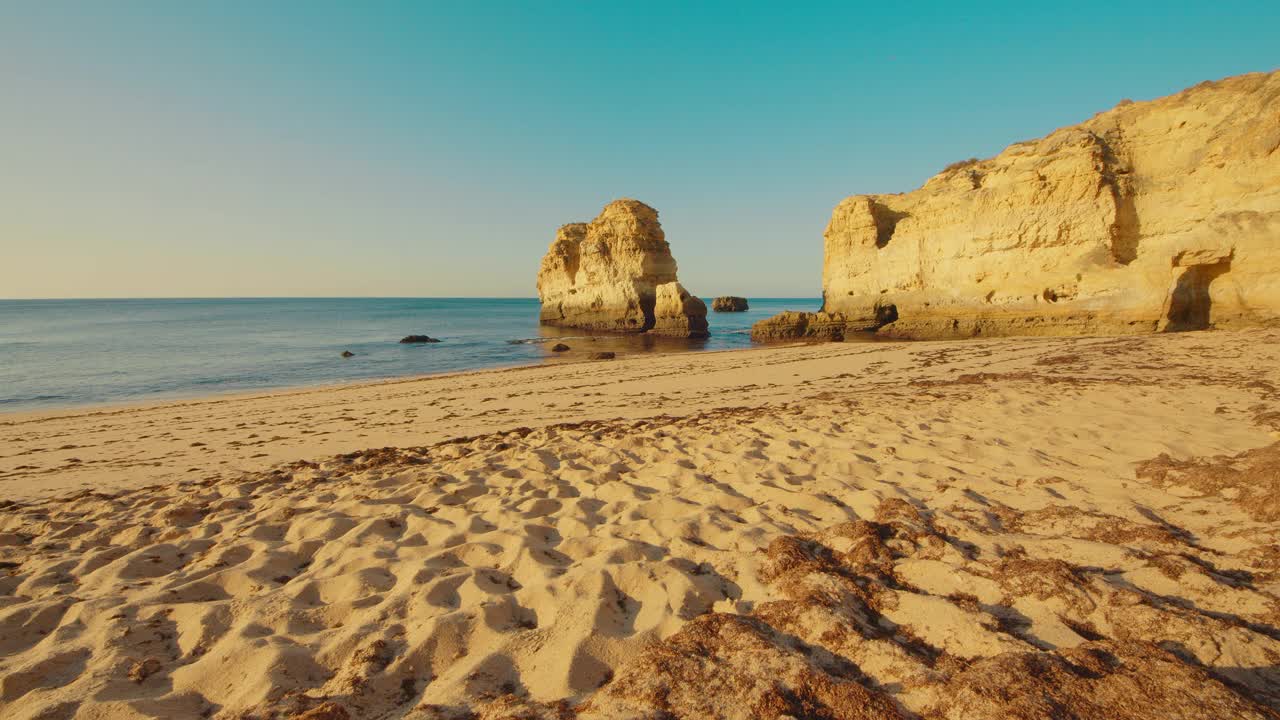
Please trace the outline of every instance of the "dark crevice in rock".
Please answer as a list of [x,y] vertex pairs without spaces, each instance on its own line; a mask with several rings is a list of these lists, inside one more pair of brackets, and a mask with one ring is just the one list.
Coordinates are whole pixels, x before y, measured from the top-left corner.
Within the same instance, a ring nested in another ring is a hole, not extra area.
[[874,200],[870,204],[872,217],[877,231],[876,248],[885,248],[892,238],[898,224],[903,219],[908,217],[908,213],[895,211]]
[[1122,191],[1113,184],[1112,187],[1116,203],[1116,219],[1111,229],[1112,240],[1111,253],[1114,260],[1123,265],[1127,265],[1137,258],[1139,241],[1139,222],[1132,197]]
[[1123,142],[1118,129],[1107,133],[1111,138],[1094,135],[1101,154],[1102,165],[1100,169],[1104,183],[1111,194],[1115,205],[1115,218],[1110,229],[1111,241],[1110,251],[1113,259],[1121,265],[1128,265],[1137,257],[1140,237],[1140,222],[1136,211],[1130,177],[1132,170],[1129,163],[1121,159],[1113,149],[1112,141]]
[[646,332],[652,329],[656,323],[656,315],[655,311],[656,303],[656,295],[653,291],[647,292],[641,291],[639,295],[640,308],[644,318],[644,322],[642,331]]

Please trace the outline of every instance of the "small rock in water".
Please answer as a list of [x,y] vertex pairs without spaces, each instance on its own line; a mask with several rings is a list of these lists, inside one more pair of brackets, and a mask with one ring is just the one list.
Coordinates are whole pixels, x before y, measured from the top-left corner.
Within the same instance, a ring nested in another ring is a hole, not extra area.
[[403,338],[399,341],[402,344],[429,343],[437,343],[441,340],[424,335],[410,335]]
[[349,358],[354,356],[355,354],[353,352],[344,350],[341,354],[341,357],[345,358]]
[[551,351],[556,352],[562,352],[569,351],[571,348],[565,344],[559,343],[551,347]]
[[614,359],[616,356],[614,352],[606,351],[604,352],[598,352],[590,354],[590,359],[595,360],[605,360]]
[[722,296],[714,299],[712,306],[712,310],[716,312],[742,312],[749,309],[747,299],[742,297],[734,296]]

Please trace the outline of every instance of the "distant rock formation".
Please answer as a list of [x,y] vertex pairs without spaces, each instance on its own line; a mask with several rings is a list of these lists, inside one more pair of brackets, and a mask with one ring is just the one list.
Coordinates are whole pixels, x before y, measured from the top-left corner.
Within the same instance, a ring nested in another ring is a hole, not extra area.
[[441,342],[439,339],[427,336],[428,335],[410,335],[401,339],[398,343],[405,344],[436,343]]
[[716,312],[743,312],[749,309],[748,302],[746,298],[735,296],[722,296],[714,299],[712,305],[712,310]]
[[1014,144],[992,159],[957,162],[908,194],[850,196],[835,208],[824,236],[823,307],[830,319],[771,318],[757,328],[761,339],[801,337],[841,315],[847,331],[872,330],[895,338],[934,338],[994,335],[1116,334],[1233,327],[1280,322],[1280,72],[1245,75],[1199,85],[1172,96],[1141,103],[1125,101],[1083,123],[1056,131],[1042,139]]
[[622,199],[609,203],[592,223],[575,223],[561,227],[542,262],[537,281],[542,324],[611,332],[660,334],[681,337],[707,337],[706,304],[689,293],[676,280],[677,267],[654,209],[636,200]]

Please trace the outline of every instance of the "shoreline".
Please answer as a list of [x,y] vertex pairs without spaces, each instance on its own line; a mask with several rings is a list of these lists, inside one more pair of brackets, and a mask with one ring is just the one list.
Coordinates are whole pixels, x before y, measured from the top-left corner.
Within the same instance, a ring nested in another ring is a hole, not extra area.
[[300,394],[411,382],[450,376],[501,372],[538,367],[550,362],[564,363],[573,361],[547,359],[535,362],[461,370],[449,370],[440,372],[378,378],[263,388],[257,391],[247,390],[231,390],[201,394],[169,396],[150,400],[141,400],[61,406],[43,409],[11,410],[0,410],[0,427],[12,419],[19,422],[87,415],[111,414],[123,411],[145,410],[163,407],[197,405],[203,403],[261,399],[283,394]]
[[[87,300],[63,309],[23,309],[31,301],[18,301],[6,311],[4,338],[0,345],[10,363],[0,374],[0,416],[108,408],[412,378],[448,373],[505,368],[561,360],[548,343],[567,342],[577,351],[606,350],[624,354],[658,352],[709,351],[750,346],[750,312],[720,319],[711,338],[696,340],[613,335],[539,325],[536,299],[493,299],[465,300],[363,298],[358,300],[252,299],[233,301],[129,300],[142,308],[135,313]],[[425,332],[446,340],[427,349],[395,342],[406,335]],[[765,299],[757,316],[794,302],[788,299]]]
[[[742,348],[723,348],[700,350],[649,351],[621,354],[613,360],[593,360],[583,357],[548,357],[535,361],[467,369],[332,382],[263,388],[259,390],[231,390],[189,395],[179,395],[153,399],[60,406],[38,409],[12,410],[0,410],[0,428],[9,423],[87,415],[111,414],[123,411],[144,410],[162,407],[196,405],[202,403],[262,399],[284,394],[300,394],[409,383],[448,377],[502,373],[521,370],[596,362],[620,362],[645,357],[692,354],[738,353],[769,350],[799,346],[828,344],[823,341],[801,341],[797,340],[765,344]],[[887,340],[875,341],[889,343],[954,342],[948,341]]]
[[942,366],[926,360],[933,355],[971,357],[964,370],[973,374],[1015,368],[1023,372],[1039,369],[1025,360],[1055,349],[1133,342],[1152,347],[1198,342],[1197,337],[1234,344],[1245,338],[1280,338],[1280,330],[1255,330],[1137,337],[1038,337],[872,343],[793,343],[736,350],[638,354],[609,361],[564,360],[409,377],[86,408],[0,414],[0,490],[13,499],[44,497],[91,488],[117,489],[200,478],[224,478],[277,465],[381,447],[421,446],[445,439],[490,433],[516,426],[540,427],[572,421],[644,417],[726,407],[774,405],[822,394],[822,385],[876,387],[889,376],[907,384],[938,380]]
[[[168,416],[166,420],[186,421],[223,410],[234,412],[242,406],[293,407],[332,404],[351,395],[366,396],[375,406],[383,396],[405,390],[429,393],[454,383],[477,385],[489,380],[496,383],[513,373],[527,373],[542,381],[558,376],[566,369],[629,367],[639,372],[650,363],[666,365],[678,358],[702,358],[770,353],[807,348],[833,347],[840,344],[795,342],[756,347],[701,350],[694,352],[645,352],[623,355],[613,360],[592,360],[585,358],[547,358],[537,362],[391,378],[276,388],[257,392],[233,391],[146,402],[77,406],[54,409],[0,412],[0,488],[14,494],[15,481],[29,480],[34,475],[81,475],[95,460],[81,457],[88,446],[70,443],[46,447],[14,439],[33,427],[60,426],[58,436],[80,433],[84,424],[121,418],[140,420],[152,416]],[[133,479],[118,487],[138,487],[155,481],[187,479],[184,470],[146,471],[147,461],[115,468],[107,467],[92,473],[94,485],[99,478],[115,483],[127,472],[145,472],[148,483]],[[316,447],[316,457],[392,444],[372,441],[352,443],[349,438],[337,451]],[[428,433],[432,437],[448,437],[470,434],[468,429],[478,427],[487,432],[498,430],[502,424],[483,423],[450,425],[455,434]],[[268,465],[260,452],[239,459],[232,472],[261,470]],[[33,453],[75,460],[74,464],[29,467]],[[113,437],[107,441],[113,444],[145,445],[154,436],[137,432],[135,438]],[[270,463],[308,459],[311,454],[293,452],[283,455],[265,454]],[[41,496],[64,491],[75,492],[75,487],[58,481],[48,488],[39,482]],[[9,444],[21,448],[16,452],[4,452]],[[542,392],[553,397],[561,391],[548,389]],[[864,346],[868,343],[848,343],[852,346]]]

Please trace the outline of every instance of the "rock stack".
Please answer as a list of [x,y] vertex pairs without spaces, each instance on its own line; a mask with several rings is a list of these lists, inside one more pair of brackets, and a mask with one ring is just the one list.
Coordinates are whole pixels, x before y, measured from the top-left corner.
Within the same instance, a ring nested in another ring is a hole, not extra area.
[[677,267],[654,209],[636,200],[622,199],[608,204],[593,222],[563,225],[542,261],[537,280],[542,324],[598,331],[653,334],[694,338],[708,336],[705,303],[688,293],[676,280]]

